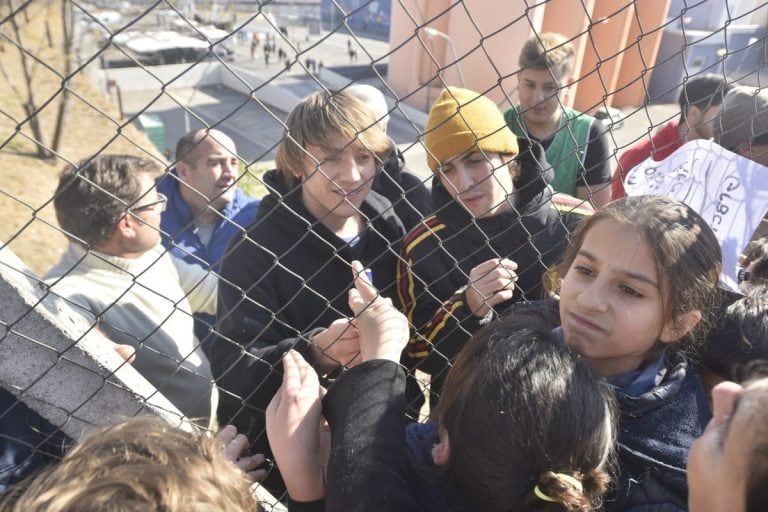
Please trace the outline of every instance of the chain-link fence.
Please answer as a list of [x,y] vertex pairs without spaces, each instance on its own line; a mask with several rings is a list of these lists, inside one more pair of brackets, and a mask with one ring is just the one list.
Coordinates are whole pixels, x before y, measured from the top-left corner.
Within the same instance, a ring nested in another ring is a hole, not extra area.
[[[403,311],[411,324],[411,338],[401,361],[408,371],[409,416],[426,415],[437,402],[446,370],[470,335],[515,302],[541,299],[555,288],[546,284],[580,218],[624,192],[620,180],[649,155],[659,160],[688,140],[716,136],[720,105],[727,89],[737,83],[762,86],[768,4],[758,1],[566,2],[429,2],[326,0],[300,2],[218,1],[100,1],[9,0],[0,6],[0,159],[0,209],[3,213],[3,349],[0,433],[11,464],[0,469],[9,484],[59,456],[85,428],[146,411],[178,421],[179,410],[205,429],[232,422],[252,439],[253,450],[269,454],[263,413],[281,383],[281,357],[293,347],[316,367],[326,387],[359,357],[347,292],[353,284],[352,260],[361,260],[373,284]],[[728,149],[760,146],[761,108],[756,104],[745,111],[751,126],[730,136]],[[264,484],[280,498],[284,491],[278,472],[272,469]],[[476,144],[481,150],[465,162],[460,154]],[[490,168],[484,178],[457,168]],[[509,174],[505,155],[517,156]]]

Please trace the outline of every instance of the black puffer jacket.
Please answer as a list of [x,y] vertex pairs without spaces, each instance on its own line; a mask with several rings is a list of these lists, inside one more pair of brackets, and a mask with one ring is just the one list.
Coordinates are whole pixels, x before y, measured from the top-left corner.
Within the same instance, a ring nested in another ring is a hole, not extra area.
[[617,389],[616,394],[620,412],[618,441],[619,465],[619,476],[616,489],[606,501],[605,507],[606,511],[627,512],[682,512],[687,510],[687,490],[686,466],[688,454],[693,441],[702,434],[711,416],[706,394],[695,368],[680,354],[670,354],[661,381],[649,391],[637,397],[627,396]]

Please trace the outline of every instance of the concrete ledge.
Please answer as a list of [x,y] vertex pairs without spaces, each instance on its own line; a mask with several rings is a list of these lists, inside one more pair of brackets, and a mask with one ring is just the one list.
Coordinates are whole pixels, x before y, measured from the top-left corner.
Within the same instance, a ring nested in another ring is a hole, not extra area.
[[133,368],[123,360],[94,328],[63,301],[48,293],[45,287],[11,250],[3,248],[0,254],[0,385],[73,438],[79,437],[83,430],[92,425],[101,425],[139,414],[157,415],[186,430],[192,428],[176,408]]

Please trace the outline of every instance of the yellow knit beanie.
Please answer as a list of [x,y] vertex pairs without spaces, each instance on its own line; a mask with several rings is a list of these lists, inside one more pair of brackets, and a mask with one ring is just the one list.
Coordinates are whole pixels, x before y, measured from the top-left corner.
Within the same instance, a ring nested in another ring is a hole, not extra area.
[[473,91],[455,87],[450,87],[443,90],[430,110],[425,129],[424,142],[427,152],[428,165],[433,172],[437,172],[439,163],[464,152],[476,146],[486,152],[517,155],[519,151],[516,137],[507,126],[502,114],[496,105],[489,99]]

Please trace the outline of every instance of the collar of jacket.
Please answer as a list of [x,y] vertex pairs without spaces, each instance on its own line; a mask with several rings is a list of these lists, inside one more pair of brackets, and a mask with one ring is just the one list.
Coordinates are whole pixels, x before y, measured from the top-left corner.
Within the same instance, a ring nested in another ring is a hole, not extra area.
[[641,395],[633,397],[620,392],[615,393],[616,397],[620,404],[620,409],[623,415],[634,417],[644,416],[679,393],[690,370],[688,363],[684,356],[677,352],[671,351],[666,354],[667,358],[666,371],[660,383]]
[[[288,184],[279,170],[273,169],[264,174],[263,180],[269,192],[262,200],[254,225],[258,225],[259,221],[268,217],[272,217],[280,219],[286,229],[290,226],[299,227],[304,231],[317,233],[325,242],[332,243],[337,250],[347,244],[333,233],[307,210],[301,199],[301,183],[299,179],[294,179]],[[371,189],[361,207],[361,212],[378,234],[390,242],[398,242],[404,234],[404,229],[391,204],[386,198]]]
[[[157,190],[168,197],[167,207],[179,221],[180,224],[184,226],[190,225],[194,222],[195,217],[189,206],[181,195],[180,188],[180,179],[178,176],[176,168],[173,168],[157,182]],[[239,211],[245,202],[249,199],[241,189],[236,186],[234,198],[221,210],[218,223],[220,223],[222,218],[232,219]]]

